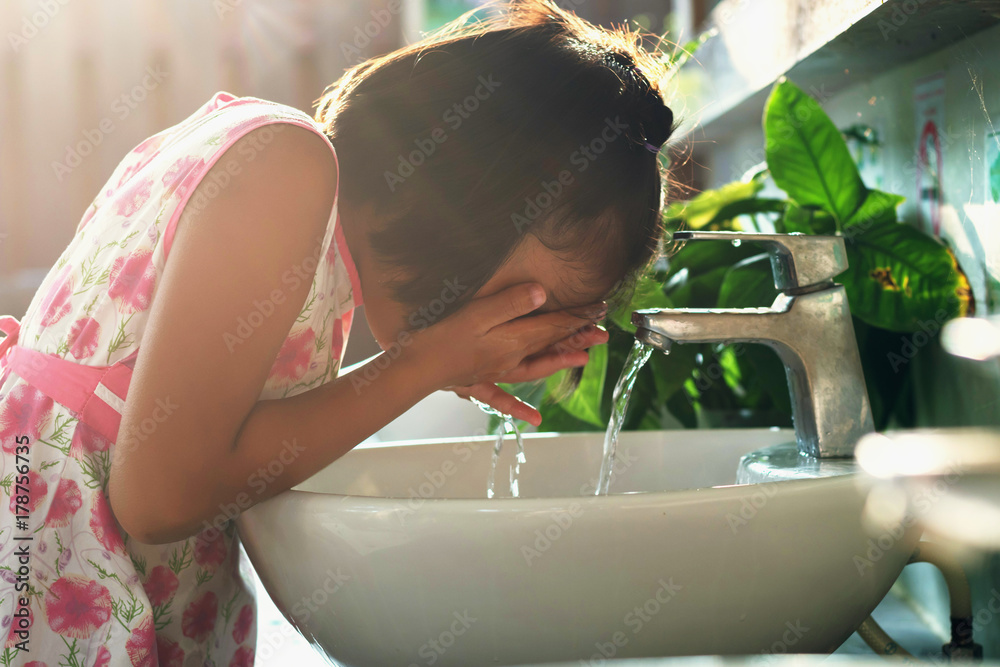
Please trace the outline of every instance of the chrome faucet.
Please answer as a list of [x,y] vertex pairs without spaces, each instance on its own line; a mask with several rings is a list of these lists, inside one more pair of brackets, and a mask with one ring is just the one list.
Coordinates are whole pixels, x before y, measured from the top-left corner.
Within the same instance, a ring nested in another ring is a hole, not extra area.
[[790,392],[793,418],[799,453],[822,458],[852,457],[859,438],[874,430],[870,406],[845,289],[832,280],[848,267],[843,237],[833,236],[688,231],[674,233],[675,240],[720,240],[750,242],[762,245],[769,253],[778,296],[769,308],[726,309],[656,309],[635,311],[632,315],[638,340],[667,352],[674,343],[758,343],[772,347],[784,364]]

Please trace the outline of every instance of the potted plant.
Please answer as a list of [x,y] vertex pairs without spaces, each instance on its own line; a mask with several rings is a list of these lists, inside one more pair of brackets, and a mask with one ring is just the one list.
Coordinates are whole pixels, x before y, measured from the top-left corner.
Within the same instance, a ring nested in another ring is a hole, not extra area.
[[[914,425],[909,361],[918,348],[929,343],[946,320],[971,313],[972,304],[970,288],[951,251],[939,241],[898,220],[896,211],[904,197],[865,186],[841,133],[817,103],[792,82],[783,79],[774,86],[764,112],[766,165],[740,182],[731,183],[668,207],[665,222],[668,230],[696,229],[842,235],[845,239],[850,268],[837,278],[848,294],[876,428]],[[542,431],[603,430],[610,419],[612,388],[635,338],[629,315],[635,309],[677,307],[757,307],[770,305],[776,295],[768,257],[752,244],[696,243],[673,249],[666,260],[640,279],[630,303],[610,314],[606,322],[610,335],[609,345],[595,347],[576,390],[565,400],[555,401],[566,370],[540,384],[509,386],[510,390],[539,406],[543,416]],[[791,425],[791,409],[784,369],[774,352],[760,345],[687,344],[674,346],[669,355],[654,354],[637,379],[624,429],[673,427]],[[762,196],[768,179],[785,197]]]

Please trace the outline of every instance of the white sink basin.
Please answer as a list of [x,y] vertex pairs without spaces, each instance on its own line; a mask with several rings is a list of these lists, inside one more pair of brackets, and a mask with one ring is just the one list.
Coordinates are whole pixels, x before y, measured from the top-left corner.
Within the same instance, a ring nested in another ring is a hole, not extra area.
[[[604,434],[526,435],[526,462],[520,470],[520,498],[485,499],[493,438],[379,444],[356,449],[298,487],[247,510],[237,521],[245,547],[266,589],[289,621],[338,664],[355,667],[461,666],[505,665],[627,657],[833,651],[869,615],[902,570],[918,538],[916,529],[867,531],[861,519],[867,494],[867,479],[857,474],[732,487],[741,455],[795,439],[790,430],[715,430],[623,433],[619,446],[619,461],[609,497],[591,496],[600,466]],[[497,478],[501,490],[516,447],[505,445]]]

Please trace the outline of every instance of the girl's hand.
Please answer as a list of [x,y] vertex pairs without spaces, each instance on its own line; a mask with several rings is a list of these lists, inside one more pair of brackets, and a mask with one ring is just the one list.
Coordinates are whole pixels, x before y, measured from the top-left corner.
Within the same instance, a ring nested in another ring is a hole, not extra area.
[[454,315],[427,329],[414,334],[410,354],[435,381],[437,388],[450,388],[463,397],[474,397],[503,412],[535,424],[540,423],[540,415],[535,410],[496,387],[495,382],[521,382],[545,377],[560,369],[586,364],[588,356],[583,350],[591,345],[606,341],[606,333],[592,325],[605,316],[606,304],[600,303],[576,309],[529,315],[545,302],[545,290],[537,283],[525,283],[472,301]]
[[[583,366],[588,362],[589,355],[586,349],[595,345],[607,343],[608,332],[592,324],[584,327],[565,339],[554,344],[544,351],[523,360],[521,364],[506,375],[504,381],[510,383],[528,382],[545,378],[562,369]],[[490,406],[503,413],[538,426],[541,422],[541,415],[536,408],[491,383],[481,383],[464,387],[452,387],[451,390],[459,396],[466,399],[475,399]]]

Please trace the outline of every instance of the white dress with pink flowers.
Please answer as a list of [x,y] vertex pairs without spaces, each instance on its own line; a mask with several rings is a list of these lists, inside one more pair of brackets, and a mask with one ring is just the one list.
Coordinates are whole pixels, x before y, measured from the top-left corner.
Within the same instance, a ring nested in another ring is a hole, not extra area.
[[[175,544],[151,546],[134,542],[117,524],[106,497],[112,454],[118,441],[144,435],[118,433],[132,370],[141,347],[146,320],[166,263],[178,218],[203,176],[228,147],[251,130],[268,125],[260,134],[280,131],[293,124],[325,134],[311,117],[288,106],[219,92],[188,119],[142,142],[123,160],[80,221],[75,236],[43,281],[22,321],[0,316],[0,403],[0,486],[7,497],[0,497],[0,638],[6,637],[0,665],[111,667],[121,665],[156,667],[252,665],[256,639],[254,599],[232,520]],[[315,275],[304,305],[273,364],[259,399],[282,398],[314,388],[337,377],[355,306],[362,302],[357,274],[338,224],[335,202],[324,239],[317,246]]]

